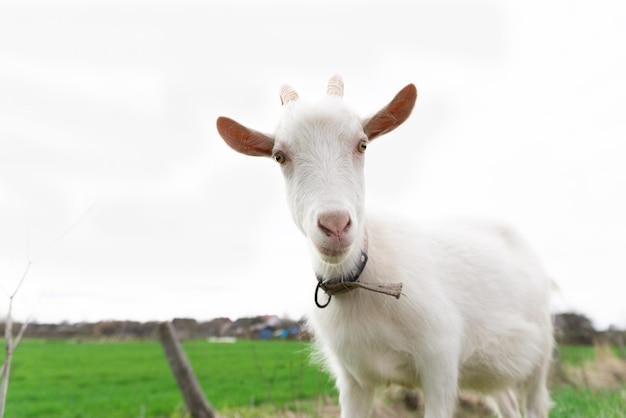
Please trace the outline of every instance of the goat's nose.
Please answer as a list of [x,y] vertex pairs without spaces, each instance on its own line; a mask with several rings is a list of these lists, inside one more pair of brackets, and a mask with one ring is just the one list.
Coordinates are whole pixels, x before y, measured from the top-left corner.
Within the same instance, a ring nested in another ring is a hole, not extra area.
[[337,211],[322,213],[318,218],[318,227],[328,236],[333,235],[337,237],[341,237],[351,223],[349,214],[347,212]]

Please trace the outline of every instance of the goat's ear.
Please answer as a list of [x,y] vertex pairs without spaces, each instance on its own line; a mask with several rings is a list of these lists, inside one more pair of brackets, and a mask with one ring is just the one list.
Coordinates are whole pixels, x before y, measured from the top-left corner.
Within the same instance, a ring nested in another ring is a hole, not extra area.
[[229,118],[223,117],[217,118],[217,129],[220,135],[229,146],[236,151],[247,155],[256,156],[271,156],[273,148],[274,142],[273,138],[264,134],[248,128]]
[[417,89],[413,84],[409,84],[400,91],[393,99],[390,103],[370,118],[365,120],[363,124],[364,132],[370,140],[387,133],[393,130],[403,123],[410,115],[417,99]]

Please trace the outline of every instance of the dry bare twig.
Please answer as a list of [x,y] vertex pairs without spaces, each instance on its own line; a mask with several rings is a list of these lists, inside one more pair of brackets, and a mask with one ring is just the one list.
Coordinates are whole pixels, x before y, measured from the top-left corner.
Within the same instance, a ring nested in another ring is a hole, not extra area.
[[12,313],[14,300],[23,285],[31,267],[35,261],[41,257],[56,243],[61,240],[80,224],[93,209],[96,203],[95,199],[78,219],[67,228],[35,257],[31,257],[29,248],[27,244],[27,262],[26,267],[16,287],[9,297],[9,306],[7,316],[5,322],[5,356],[4,361],[0,370],[0,418],[4,417],[12,357],[15,350],[19,344],[27,328],[29,321],[23,322],[16,336],[13,336],[13,320]]

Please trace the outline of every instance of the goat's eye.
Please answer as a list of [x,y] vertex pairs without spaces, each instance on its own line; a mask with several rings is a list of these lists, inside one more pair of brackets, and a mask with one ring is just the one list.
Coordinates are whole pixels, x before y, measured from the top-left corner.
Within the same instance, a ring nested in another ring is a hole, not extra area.
[[363,153],[366,151],[367,147],[367,142],[366,140],[362,140],[358,143],[358,147],[357,148],[359,152]]
[[279,164],[284,164],[286,160],[285,154],[281,151],[278,151],[273,154],[273,156],[274,160]]

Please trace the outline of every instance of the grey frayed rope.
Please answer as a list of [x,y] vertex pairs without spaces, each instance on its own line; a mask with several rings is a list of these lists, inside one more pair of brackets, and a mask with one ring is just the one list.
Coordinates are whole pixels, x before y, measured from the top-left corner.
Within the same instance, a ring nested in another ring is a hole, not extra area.
[[[367,283],[359,282],[358,280],[366,265],[368,258],[366,253],[362,251],[359,265],[352,271],[348,275],[344,275],[336,279],[324,280],[321,276],[317,276],[318,283],[316,287],[314,300],[318,308],[324,308],[328,306],[333,295],[350,291],[354,289],[360,288],[374,292],[394,296],[397,300],[401,297],[402,283]],[[321,304],[318,299],[318,294],[320,288],[328,294],[328,299],[325,304]]]

